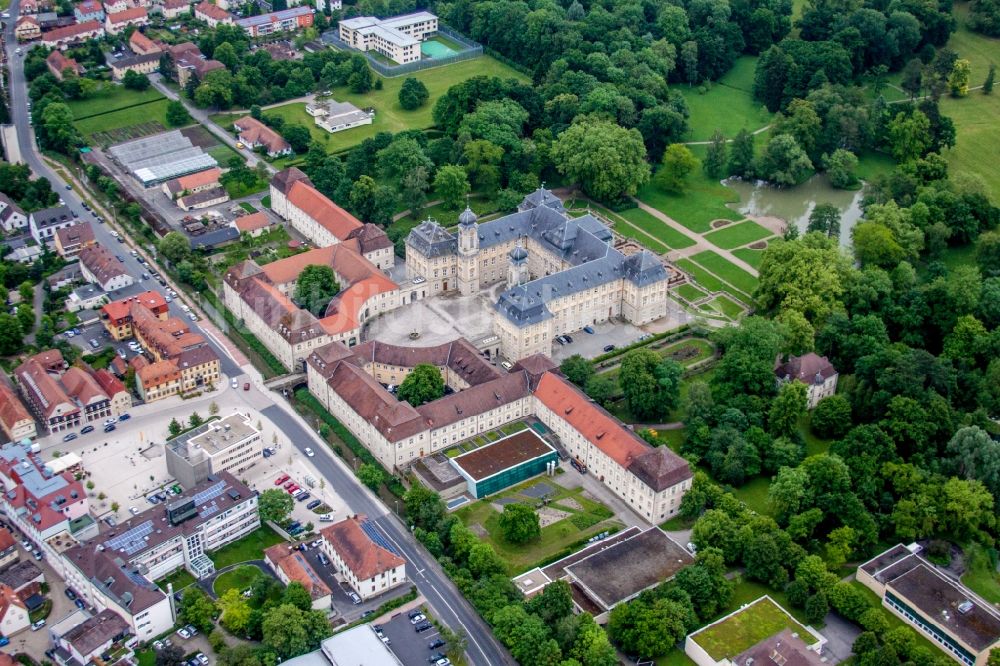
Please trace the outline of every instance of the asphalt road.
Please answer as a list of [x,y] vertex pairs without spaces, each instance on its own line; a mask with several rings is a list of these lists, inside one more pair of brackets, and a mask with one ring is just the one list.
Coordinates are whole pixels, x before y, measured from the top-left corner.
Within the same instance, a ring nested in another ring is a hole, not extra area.
[[[468,654],[471,663],[488,666],[516,663],[495,639],[488,627],[442,571],[437,563],[416,541],[405,526],[374,496],[370,493],[317,436],[300,422],[289,404],[272,404],[260,411],[301,450],[310,446],[318,453],[312,460],[319,471],[354,512],[366,514],[398,548],[407,562],[408,575],[442,620],[455,630],[463,629],[469,640]],[[10,108],[23,158],[37,176],[48,178],[68,206],[82,216],[87,212],[75,191],[67,190],[65,182],[43,162],[38,153],[29,121],[27,90],[22,64],[24,58],[15,54],[17,45],[13,30],[18,14],[19,0],[13,0],[10,9],[11,18],[4,22],[5,46],[10,67]],[[141,275],[145,269],[127,250],[134,246],[130,243],[120,244],[111,236],[108,225],[95,223],[91,215],[96,241],[110,248],[128,246],[122,254],[127,270],[133,275]],[[250,367],[240,368],[210,336],[205,336],[221,360],[222,372],[231,377],[248,372],[255,377],[260,375]],[[120,291],[119,298],[151,289],[163,290],[155,281],[145,281]],[[176,299],[170,305],[171,315],[186,318]],[[197,322],[191,322],[192,330],[203,332]]]

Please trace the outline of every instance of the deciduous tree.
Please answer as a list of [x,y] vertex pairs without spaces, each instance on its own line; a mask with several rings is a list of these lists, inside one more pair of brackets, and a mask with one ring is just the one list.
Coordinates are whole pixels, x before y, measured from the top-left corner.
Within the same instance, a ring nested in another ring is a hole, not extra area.
[[300,272],[296,281],[295,298],[297,303],[317,317],[322,317],[332,298],[340,292],[340,286],[332,269],[325,265],[308,265]]
[[589,119],[575,121],[552,145],[552,156],[557,169],[573,181],[580,183],[586,193],[598,199],[608,201],[634,194],[649,178],[649,167],[645,160],[646,152],[642,137],[637,130],[627,130],[609,121]]
[[262,520],[280,523],[285,520],[294,507],[294,500],[290,495],[279,488],[270,488],[262,492],[258,500],[258,509]]
[[538,515],[531,507],[520,503],[512,503],[505,505],[499,519],[499,526],[504,537],[508,542],[520,545],[538,538],[541,533]]
[[429,364],[417,364],[400,385],[397,396],[401,400],[409,402],[412,406],[416,407],[440,398],[444,395],[445,384],[440,371],[436,366]]

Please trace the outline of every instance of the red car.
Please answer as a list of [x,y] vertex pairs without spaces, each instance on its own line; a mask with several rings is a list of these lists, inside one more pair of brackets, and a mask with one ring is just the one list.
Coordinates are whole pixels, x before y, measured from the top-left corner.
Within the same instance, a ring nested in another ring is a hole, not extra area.
[[287,480],[288,479],[287,475],[286,477],[287,483],[284,483],[284,487],[287,489],[296,484],[295,483],[294,480]]
[[287,492],[291,495],[295,495],[300,489],[300,487],[296,485],[293,484],[293,485],[287,488]]
[[248,382],[244,383],[243,390],[245,391],[249,391],[250,389],[250,384],[251,383]]
[[275,478],[274,485],[279,486],[283,484],[287,481],[289,480],[289,478],[287,474],[283,474],[276,479]]

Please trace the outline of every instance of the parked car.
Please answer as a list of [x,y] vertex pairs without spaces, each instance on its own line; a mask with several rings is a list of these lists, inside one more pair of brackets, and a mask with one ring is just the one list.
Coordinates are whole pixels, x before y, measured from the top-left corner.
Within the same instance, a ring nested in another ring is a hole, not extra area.
[[107,433],[111,432],[115,430],[116,430],[116,425],[112,424],[111,424],[104,426],[104,432]]
[[306,508],[310,510],[312,510],[319,506],[322,502],[321,500],[317,499],[315,499],[308,504]]
[[129,510],[133,515],[137,515],[141,512],[135,507],[130,507]]
[[287,489],[294,485],[295,485],[294,479],[293,481],[289,479],[287,483],[284,484],[284,487]]
[[294,496],[299,490],[300,488],[298,485],[294,484],[293,485],[287,488],[286,489],[289,494]]
[[238,383],[237,379],[233,378],[231,380],[231,388],[235,389],[238,388]]
[[89,345],[94,349],[98,349],[100,347],[100,343],[95,339],[90,339],[89,341]]
[[118,417],[118,421],[121,422],[127,421],[131,418],[129,413],[123,413]]
[[86,605],[83,600],[78,598],[74,602],[77,607],[82,610],[86,608]]
[[110,418],[105,420],[104,425],[109,425],[114,424],[118,421],[116,417],[112,417]]
[[374,614],[375,611],[371,609],[364,611],[361,616],[362,619],[369,617]]
[[243,388],[244,391],[249,391],[250,389],[250,384],[249,382],[245,382]]
[[87,434],[94,431],[95,429],[93,425],[86,425],[88,426],[84,426],[81,430],[81,434]]
[[417,633],[421,633],[430,629],[431,629],[433,625],[431,623],[424,621],[414,627]]
[[198,652],[195,657],[203,666],[207,666],[209,663],[209,659],[204,653]]
[[69,442],[73,440],[77,439],[78,436],[77,433],[72,433],[72,432],[67,434],[63,437],[63,441],[65,442]]
[[192,637],[190,633],[185,627],[181,627],[183,628],[178,629],[176,633],[179,636],[185,639]]
[[418,608],[419,609],[414,609],[408,612],[408,617],[411,621],[412,620],[418,616],[422,616],[423,615],[422,611]]
[[320,552],[318,555],[318,559],[320,563],[324,566],[328,566],[330,562],[329,559],[324,553]]
[[46,619],[41,619],[31,625],[31,630],[36,631],[40,629],[46,625]]
[[39,550],[35,549],[32,554],[33,554],[34,559],[35,559],[39,561],[43,559],[43,553]]
[[4,636],[0,636],[0,647],[9,645],[10,642],[8,638]]
[[275,486],[279,486],[285,483],[289,478],[287,474],[283,474],[280,476],[273,482]]
[[426,616],[422,612],[418,612],[417,614],[410,617],[411,624],[416,625],[421,622],[426,620]]
[[352,592],[348,594],[352,601],[355,605],[360,605],[362,602],[360,598],[356,593]]
[[153,644],[154,650],[158,651],[164,648],[164,643],[160,640],[156,640]]
[[606,352],[610,352],[615,350],[616,349],[616,345],[612,344],[610,344],[603,347],[603,351]]
[[77,596],[75,592],[71,589],[70,588],[66,588],[64,592],[65,595],[71,600],[76,600]]
[[300,492],[295,495],[295,499],[298,501],[304,501],[304,500],[309,498],[310,494],[306,491],[301,491],[303,492]]
[[323,514],[319,516],[319,521],[322,522],[331,522],[335,519],[334,518],[332,513],[326,513],[328,514]]
[[595,332],[594,330],[590,325],[583,327],[584,332],[588,334],[594,334]]
[[436,638],[428,643],[428,649],[433,650],[445,646],[445,641],[440,638]]
[[501,363],[501,367],[505,370],[509,371],[511,370],[513,366],[510,362],[506,361],[502,361]]
[[428,659],[428,663],[434,664],[441,659],[444,658],[444,655],[440,653],[432,653]]

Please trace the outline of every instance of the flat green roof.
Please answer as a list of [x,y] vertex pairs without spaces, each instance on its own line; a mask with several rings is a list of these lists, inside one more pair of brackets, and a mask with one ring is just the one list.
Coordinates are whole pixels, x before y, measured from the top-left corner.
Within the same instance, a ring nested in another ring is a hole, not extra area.
[[716,661],[737,656],[751,647],[787,628],[798,635],[807,644],[814,642],[810,633],[783,609],[769,598],[764,596],[725,618],[693,634],[691,638]]

